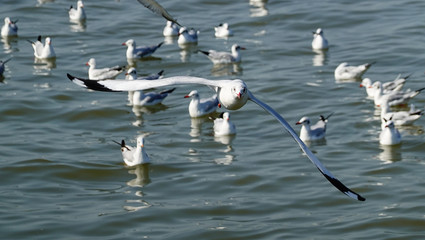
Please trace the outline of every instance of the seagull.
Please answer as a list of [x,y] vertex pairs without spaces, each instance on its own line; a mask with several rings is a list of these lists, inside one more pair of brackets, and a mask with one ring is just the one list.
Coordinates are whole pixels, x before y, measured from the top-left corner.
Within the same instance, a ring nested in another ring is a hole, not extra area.
[[41,36],[38,36],[36,43],[29,40],[27,40],[31,43],[34,50],[34,56],[37,58],[42,59],[46,59],[55,58],[56,56],[55,52],[52,45],[51,44],[51,39],[50,37],[46,37],[45,39],[45,43],[44,47],[41,41]]
[[121,146],[121,150],[123,158],[124,161],[126,165],[132,167],[140,164],[149,163],[151,162],[149,157],[146,152],[144,148],[144,137],[142,136],[138,136],[137,139],[137,146],[133,147],[126,145],[124,140],[121,141],[121,143],[114,141],[116,143]]
[[73,7],[71,4],[69,11],[68,10],[70,20],[77,21],[82,21],[86,20],[86,15],[85,13],[83,1],[79,0],[77,2],[77,9],[73,8]]
[[90,58],[86,65],[89,66],[88,73],[89,79],[97,80],[112,79],[113,79],[118,75],[125,70],[125,66],[116,66],[108,68],[104,68],[96,69],[96,62],[94,58]]
[[180,29],[178,25],[171,21],[167,21],[166,25],[163,30],[163,36],[165,37],[169,37],[178,36],[179,32],[179,28]]
[[222,23],[217,26],[214,27],[215,33],[215,37],[220,38],[226,38],[230,36],[233,36],[233,32],[229,27],[228,23]]
[[[150,75],[145,77],[139,77],[138,78],[136,69],[133,67],[132,67],[128,69],[129,70],[125,73],[127,81],[128,80],[155,80],[163,77],[163,71],[158,72],[160,73]],[[141,105],[141,95],[144,93],[137,93],[135,98],[135,95],[134,97],[136,91],[129,91],[128,94],[128,100],[130,105]]]
[[239,79],[231,80],[210,80],[203,78],[188,76],[178,76],[165,78],[153,81],[145,80],[103,80],[97,81],[75,77],[69,74],[66,75],[71,81],[80,86],[99,91],[115,92],[118,91],[134,91],[167,86],[172,85],[186,85],[190,84],[199,85],[205,85],[214,88],[221,106],[229,110],[237,110],[244,106],[248,100],[253,102],[261,107],[275,118],[283,125],[284,129],[288,132],[311,161],[330,183],[343,193],[352,198],[361,201],[365,201],[365,198],[348,188],[331,173],[318,159],[298,136],[294,130],[281,115],[268,105],[255,97],[249,90],[245,82]]
[[5,17],[4,20],[4,24],[1,29],[1,36],[6,37],[10,37],[17,36],[18,28],[16,24],[18,20],[14,21],[12,21],[9,17]]
[[207,55],[210,60],[215,64],[237,63],[241,62],[241,57],[240,50],[245,50],[245,48],[240,46],[236,44],[233,44],[231,49],[231,53],[227,52],[221,52],[213,50],[205,51],[199,51],[206,55]]
[[161,103],[169,94],[173,92],[176,88],[172,88],[172,89],[162,91],[158,93],[154,92],[143,93],[142,91],[135,91],[133,94],[133,98],[132,105],[135,106],[152,106]]
[[219,101],[216,94],[209,98],[207,98],[201,99],[197,90],[193,90],[187,95],[183,97],[187,98],[191,98],[191,101],[188,108],[189,112],[189,115],[193,118],[202,117],[207,115],[215,111],[216,111],[217,107],[218,107]]
[[386,122],[382,120],[385,119],[389,119],[391,118],[395,125],[400,126],[410,125],[415,121],[419,119],[423,114],[423,110],[416,110],[415,106],[412,103],[409,111],[403,111],[391,112],[390,109],[389,105],[387,101],[384,101],[382,105],[381,106],[381,114],[382,124],[381,126],[383,130],[386,124]]
[[198,35],[199,31],[196,31],[192,28],[188,30],[186,27],[181,27],[179,31],[179,36],[178,41],[177,39],[178,44],[191,44],[198,43]]
[[383,90],[383,87],[381,82],[377,81],[372,86],[375,90],[374,101],[375,105],[379,107],[380,106],[386,102],[387,102],[389,106],[395,106],[400,105],[407,104],[409,100],[417,95],[423,90],[425,89],[425,88],[417,89],[419,90],[411,91],[410,89],[406,91],[400,91],[392,92],[385,94]]
[[4,72],[5,68],[5,63],[6,63],[12,59],[10,58],[4,61],[2,60],[0,60],[0,76],[2,76]]
[[346,62],[342,62],[335,70],[334,75],[336,80],[353,80],[360,79],[364,73],[368,70],[373,63],[367,63],[357,66],[351,66]]
[[154,0],[138,0],[139,2],[140,3],[153,12],[159,15],[160,15],[166,19],[177,24],[177,25],[181,26],[182,25],[178,23],[176,19],[175,19],[158,3]]
[[401,143],[401,136],[399,132],[395,127],[394,123],[391,118],[389,119],[384,119],[386,118],[382,119],[385,123],[385,125],[380,134],[379,139],[379,143],[382,145],[396,145]]
[[235,135],[236,133],[236,128],[234,124],[230,121],[230,116],[229,112],[222,112],[218,118],[214,119],[214,125],[213,127],[215,136],[222,136]]
[[139,59],[143,57],[147,57],[152,55],[163,43],[163,42],[160,43],[156,45],[148,46],[137,46],[136,48],[136,43],[133,39],[129,39],[124,43],[122,43],[122,45],[126,45],[128,47],[126,53],[127,60],[128,59]]
[[327,119],[334,113],[331,113],[330,115],[326,117],[326,118],[321,115],[320,116],[320,120],[315,124],[310,126],[311,122],[309,118],[305,116],[301,118],[297,123],[296,121],[296,125],[302,125],[300,132],[300,139],[303,141],[312,141],[319,140],[325,138],[326,132],[326,125],[328,121]]
[[321,28],[319,28],[315,31],[317,32],[313,32],[314,37],[312,43],[312,48],[316,50],[323,50],[328,49],[328,42],[326,38],[322,35],[324,34]]
[[[402,75],[399,75],[395,80],[388,82],[386,82],[382,84],[384,91],[384,93],[388,93],[394,91],[400,91],[403,87],[407,79],[410,75],[403,77],[399,77]],[[365,87],[368,97],[373,98],[375,94],[375,88],[373,88],[373,84],[370,78],[364,78],[361,83],[359,87]]]

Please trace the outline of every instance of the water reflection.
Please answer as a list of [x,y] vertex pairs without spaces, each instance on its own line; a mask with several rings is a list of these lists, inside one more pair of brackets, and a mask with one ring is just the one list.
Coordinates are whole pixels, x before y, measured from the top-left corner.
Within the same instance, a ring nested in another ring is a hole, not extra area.
[[44,59],[34,58],[34,66],[33,64],[34,71],[34,75],[46,76],[51,74],[51,70],[55,68],[56,68],[56,58]]
[[73,32],[85,32],[87,27],[86,25],[86,21],[84,20],[71,20],[70,18],[70,30]]
[[250,17],[258,17],[267,16],[268,14],[268,10],[266,7],[268,0],[250,0],[249,3],[250,7],[251,5],[250,12]]
[[243,68],[242,68],[240,63],[233,63],[231,64],[214,64],[211,70],[211,74],[214,76],[221,76],[238,75],[242,75]]
[[9,54],[15,51],[13,49],[12,47],[12,44],[17,44],[18,40],[18,37],[16,36],[11,36],[9,37],[2,37],[1,40],[3,44],[4,53]]
[[[150,183],[151,183],[151,180],[149,176],[150,166],[149,162],[146,164],[141,164],[136,166],[135,169],[132,169],[128,171],[131,175],[132,174],[136,175],[136,178],[131,180],[127,182],[128,187],[140,188],[144,187]],[[151,204],[146,201],[142,199],[145,195],[141,190],[137,190],[134,195],[139,199],[126,200],[126,204],[131,204],[133,205],[124,205],[123,208],[128,211],[132,212],[147,208],[151,206]]]
[[137,120],[136,121],[131,124],[139,127],[143,125],[143,114],[154,114],[154,113],[168,109],[169,108],[161,103],[151,106],[137,106],[133,105],[132,108],[133,113],[134,113],[137,118]]
[[180,50],[181,48],[180,54],[180,58],[182,62],[188,62],[190,59],[192,54],[197,53],[198,49],[197,43],[190,43],[188,44],[179,44]]
[[392,146],[385,145],[381,145],[379,146],[382,151],[383,152],[379,153],[378,158],[385,163],[390,163],[403,160],[402,159],[402,156],[401,151],[402,145],[400,144],[396,145],[392,145]]
[[321,50],[313,49],[313,51],[315,54],[313,57],[313,66],[324,66],[328,61],[328,51],[326,50]]
[[192,138],[190,141],[193,142],[199,142],[201,141],[200,137],[202,132],[202,124],[208,120],[208,118],[206,117],[202,117],[200,118],[191,118],[191,130],[189,134]]

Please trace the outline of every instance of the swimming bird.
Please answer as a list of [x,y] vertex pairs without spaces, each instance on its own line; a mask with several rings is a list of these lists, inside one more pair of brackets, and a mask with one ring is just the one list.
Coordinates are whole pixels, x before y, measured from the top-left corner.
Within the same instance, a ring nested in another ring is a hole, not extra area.
[[18,28],[16,24],[18,20],[14,21],[12,21],[9,17],[5,17],[4,20],[4,24],[1,29],[1,36],[6,37],[10,37],[17,36],[18,30]]
[[97,80],[112,79],[113,79],[125,70],[125,66],[116,66],[108,68],[102,68],[96,69],[96,61],[94,58],[90,58],[86,65],[89,66],[88,73],[89,79]]
[[323,30],[320,28],[318,28],[313,34],[312,48],[318,50],[323,50],[328,49],[328,42],[326,38],[324,36]]
[[142,136],[138,136],[137,139],[137,143],[136,147],[133,147],[125,144],[125,141],[123,140],[119,143],[115,141],[114,142],[121,146],[121,150],[123,159],[126,165],[132,167],[140,164],[149,163],[151,162],[149,157],[146,152],[144,146],[144,137]]
[[402,139],[400,134],[397,128],[396,129],[394,123],[391,118],[389,119],[382,119],[385,123],[385,125],[380,134],[379,139],[379,143],[382,145],[395,145],[400,144]]
[[411,91],[410,89],[406,91],[393,91],[388,93],[384,93],[382,83],[378,81],[371,86],[375,89],[374,101],[375,105],[379,107],[380,106],[386,102],[387,102],[389,106],[394,106],[406,104],[408,103],[410,99],[418,95],[421,91],[425,89],[425,88],[417,89],[419,90]]
[[163,36],[165,37],[169,37],[178,36],[179,32],[179,26],[171,21],[167,21],[166,25],[163,30]]
[[244,106],[248,100],[253,102],[261,107],[279,121],[279,122],[297,143],[310,160],[331,184],[343,193],[350,197],[363,202],[365,198],[348,188],[331,173],[318,159],[298,136],[294,130],[283,117],[268,105],[255,97],[249,90],[245,82],[239,79],[231,80],[210,80],[203,78],[188,76],[178,76],[165,78],[153,81],[145,80],[103,80],[97,81],[75,77],[69,74],[67,76],[71,81],[80,86],[99,91],[106,91],[110,92],[119,91],[133,91],[175,85],[187,85],[189,84],[210,86],[216,91],[219,102],[222,107],[231,110],[237,110]]
[[229,27],[228,23],[220,23],[219,25],[214,27],[215,33],[215,37],[221,38],[225,38],[231,36],[233,36],[233,32]]
[[143,57],[147,57],[152,55],[152,54],[164,43],[162,42],[156,45],[148,46],[137,46],[136,48],[136,43],[133,39],[129,39],[124,43],[121,44],[128,47],[127,48],[126,55],[127,59],[139,59]]
[[71,4],[69,11],[68,10],[69,15],[69,19],[75,21],[82,21],[86,20],[86,13],[85,13],[83,1],[79,0],[77,2],[77,6],[76,10]]
[[417,111],[415,107],[412,103],[409,111],[402,111],[392,112],[387,101],[384,101],[382,105],[381,106],[381,110],[382,128],[384,128],[386,124],[383,120],[386,119],[392,119],[392,120],[396,126],[401,126],[410,125],[415,121],[419,119],[423,114],[423,109]]
[[181,26],[177,21],[177,20],[172,17],[167,11],[166,9],[162,7],[159,3],[154,0],[138,0],[139,2],[140,3],[153,12],[161,16],[170,21],[175,23],[180,26]]
[[160,72],[153,74],[152,74],[148,76],[140,77],[137,75],[137,71],[134,67],[130,67],[125,74],[127,80],[155,80],[163,77],[164,70],[161,70]]
[[219,102],[216,94],[209,98],[205,98],[201,99],[197,90],[193,90],[187,95],[183,97],[187,98],[191,98],[191,101],[188,108],[189,112],[189,115],[193,118],[195,118],[205,116],[213,112],[217,109]]
[[230,120],[230,116],[229,112],[222,112],[219,117],[214,119],[214,125],[213,127],[215,136],[220,136],[235,135],[236,133],[236,128],[234,124]]
[[4,61],[0,60],[0,76],[2,76],[4,72],[5,68],[5,63],[6,63],[12,59],[10,58]]
[[324,116],[320,115],[320,119],[319,120],[316,124],[312,125],[311,126],[311,122],[309,118],[305,116],[301,118],[297,123],[296,121],[296,125],[302,125],[300,132],[300,139],[303,141],[312,141],[319,140],[325,138],[326,132],[326,127],[328,120],[328,119],[333,113],[331,114],[325,118]]
[[133,94],[133,98],[132,105],[135,106],[151,106],[162,103],[162,102],[169,94],[173,92],[176,88],[172,88],[172,89],[162,91],[158,93],[156,92],[150,92],[144,93],[141,91],[135,91]]
[[[125,73],[127,81],[128,80],[155,80],[163,77],[163,70],[161,71],[156,74],[152,74],[148,76],[143,77],[139,77],[138,78],[136,68],[132,67],[128,69],[129,70]],[[139,106],[143,105],[142,103],[146,102],[147,105],[149,103],[148,102],[152,103],[153,101],[147,101],[150,99],[154,100],[158,98],[148,98],[141,93],[136,93],[136,97],[134,93],[139,91],[128,91],[128,100],[130,105],[139,105]]]
[[38,36],[36,43],[29,40],[28,40],[32,45],[34,51],[34,55],[36,58],[43,59],[48,59],[55,58],[56,56],[54,49],[51,43],[51,39],[50,37],[46,37],[45,40],[45,44],[43,45],[41,41],[41,36]]
[[237,63],[241,62],[242,57],[240,51],[241,50],[245,50],[245,48],[240,46],[236,44],[233,44],[231,49],[231,53],[229,52],[221,52],[213,50],[206,51],[198,50],[202,53],[208,56],[209,59],[215,64]]
[[347,62],[343,62],[335,69],[334,76],[336,80],[356,80],[361,78],[364,73],[368,70],[373,63],[366,63],[361,65],[355,66],[348,65],[348,63]]
[[[382,83],[384,93],[388,93],[394,91],[400,91],[403,87],[407,79],[410,75],[403,77],[399,77],[402,75],[399,75],[395,80],[387,82]],[[376,89],[373,86],[373,84],[370,78],[364,78],[361,83],[359,87],[365,87],[368,97],[373,98],[375,94]]]
[[179,31],[179,36],[177,41],[179,45],[186,44],[193,44],[198,43],[198,33],[200,32],[193,29],[194,28],[188,29],[185,27],[181,27]]

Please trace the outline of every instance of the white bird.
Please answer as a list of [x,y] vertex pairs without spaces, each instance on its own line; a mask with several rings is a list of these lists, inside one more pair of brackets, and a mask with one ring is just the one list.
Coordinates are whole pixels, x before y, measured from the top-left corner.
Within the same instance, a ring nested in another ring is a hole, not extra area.
[[339,190],[350,197],[362,201],[366,200],[364,198],[347,187],[341,182],[328,170],[325,167],[298,136],[294,130],[281,115],[265,103],[256,98],[248,89],[247,85],[243,81],[238,79],[234,80],[210,80],[202,78],[187,76],[178,76],[165,78],[153,81],[145,80],[103,80],[97,81],[86,79],[78,78],[68,74],[66,75],[71,81],[80,86],[99,91],[134,91],[167,86],[172,85],[185,85],[192,84],[209,86],[215,89],[220,105],[225,108],[231,110],[237,110],[244,106],[248,100],[252,101],[261,107],[267,112],[277,119],[283,126],[286,131],[291,135],[310,160],[325,177],[325,178]]
[[214,27],[215,33],[215,37],[220,38],[226,38],[230,36],[233,36],[233,32],[229,27],[228,23],[222,23],[217,26]]
[[324,34],[321,28],[319,28],[314,32],[313,33],[314,37],[313,38],[312,44],[312,48],[316,50],[323,50],[328,49],[328,42],[326,38],[325,38],[323,34]]
[[18,20],[14,21],[12,21],[9,17],[5,17],[4,22],[4,24],[1,29],[1,36],[6,37],[10,37],[17,36],[18,28],[16,24]]
[[147,57],[152,55],[163,43],[163,42],[160,43],[156,45],[148,46],[137,46],[136,48],[136,43],[133,39],[129,39],[124,43],[121,44],[127,46],[127,48],[126,55],[127,59],[139,59],[143,57]]
[[316,124],[312,125],[311,126],[311,122],[309,118],[305,116],[301,118],[297,123],[296,121],[296,125],[302,125],[300,132],[300,139],[303,141],[312,141],[319,140],[325,138],[326,132],[326,125],[328,121],[328,119],[333,113],[326,117],[326,118],[321,115],[319,120]]
[[96,69],[96,61],[94,58],[90,58],[86,65],[89,66],[88,73],[89,79],[97,80],[112,79],[113,79],[125,70],[125,66],[118,66],[118,65],[113,67],[103,68]]
[[140,3],[153,12],[163,17],[168,20],[173,22],[180,26],[181,26],[177,21],[177,20],[172,17],[161,5],[154,0],[138,0],[139,2]]
[[[387,93],[394,91],[400,91],[403,87],[406,81],[406,80],[409,76],[404,77],[400,77],[400,74],[395,80],[383,83],[382,83],[384,94]],[[375,90],[376,90],[373,86],[372,80],[368,78],[364,78],[361,83],[359,87],[365,87],[368,97],[373,98],[375,94]]]
[[68,10],[69,15],[69,19],[75,21],[82,21],[86,20],[86,13],[85,13],[83,1],[79,0],[78,2],[77,0],[77,6],[76,10],[71,4],[69,11]]
[[126,145],[124,140],[123,140],[119,143],[115,141],[114,142],[120,145],[123,159],[126,165],[132,167],[140,164],[149,163],[151,162],[149,157],[146,152],[144,146],[144,137],[142,136],[138,136],[137,139],[137,146],[135,147],[130,146]]
[[[152,74],[148,76],[143,77],[139,77],[138,78],[136,68],[132,67],[128,69],[129,70],[125,73],[127,81],[128,80],[155,80],[163,77],[163,70],[156,74]],[[148,100],[148,98],[143,97],[143,93],[136,93],[136,97],[134,93],[138,91],[129,91],[128,94],[128,100],[130,105],[137,105],[141,106],[143,102]]]
[[234,124],[230,121],[230,116],[229,112],[222,112],[218,118],[214,119],[214,125],[213,127],[215,136],[222,136],[235,135],[236,133],[236,128]]
[[421,91],[425,89],[425,88],[417,89],[419,90],[411,91],[410,89],[406,91],[393,91],[386,94],[384,93],[382,83],[378,81],[372,85],[375,90],[374,101],[375,105],[379,107],[380,106],[386,102],[387,102],[389,106],[396,106],[406,104],[408,103],[410,99],[418,95]]
[[189,115],[193,118],[202,117],[207,115],[215,111],[216,111],[217,107],[218,107],[219,101],[216,94],[209,98],[205,98],[201,99],[197,90],[193,90],[187,95],[183,97],[187,98],[191,98],[191,101],[188,108],[189,112]]
[[41,36],[38,36],[36,43],[29,40],[28,40],[32,45],[34,51],[34,55],[36,58],[43,59],[48,59],[55,58],[56,56],[54,49],[51,43],[51,39],[50,37],[46,37],[45,40],[45,44],[43,45],[41,41]]
[[336,80],[353,80],[360,79],[364,73],[368,70],[373,63],[368,63],[357,66],[349,66],[347,62],[343,62],[335,69],[334,76]]
[[381,145],[396,145],[401,143],[401,136],[399,132],[395,127],[394,123],[391,118],[389,119],[383,119],[383,120],[385,123],[385,125],[381,132],[379,137],[379,141]]
[[185,27],[181,27],[179,31],[179,36],[177,42],[182,45],[183,44],[193,44],[198,43],[198,34],[199,32],[193,29],[194,28],[188,29]]
[[241,62],[242,57],[240,51],[241,50],[245,50],[245,48],[240,46],[236,44],[233,44],[231,49],[231,53],[229,52],[221,52],[213,50],[206,51],[198,50],[202,53],[208,56],[209,59],[215,64],[237,63]]
[[169,94],[173,92],[176,88],[172,88],[172,89],[162,91],[158,93],[156,92],[150,92],[144,93],[141,91],[134,91],[133,95],[133,99],[132,102],[133,106],[151,106],[162,103],[162,102]]
[[163,36],[165,37],[169,37],[178,36],[179,32],[179,28],[180,29],[178,25],[171,21],[167,21],[166,25],[163,30]]
[[2,60],[0,60],[0,76],[2,76],[4,72],[5,68],[5,63],[6,63],[12,59],[10,58],[4,61]]
[[415,121],[419,119],[423,114],[423,110],[416,110],[415,106],[412,103],[409,111],[403,111],[391,112],[388,104],[385,100],[381,106],[381,117],[382,123],[381,127],[384,128],[386,124],[384,120],[385,119],[392,119],[392,120],[396,126],[401,126],[410,125]]

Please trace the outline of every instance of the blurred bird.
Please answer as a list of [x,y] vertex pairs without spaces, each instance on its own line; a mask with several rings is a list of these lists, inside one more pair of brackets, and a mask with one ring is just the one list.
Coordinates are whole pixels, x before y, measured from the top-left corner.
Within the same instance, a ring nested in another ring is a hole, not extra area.
[[231,53],[229,52],[221,52],[213,50],[205,51],[201,51],[200,49],[200,52],[208,56],[209,59],[215,64],[237,63],[241,62],[242,57],[240,51],[241,50],[245,50],[245,48],[240,46],[236,44],[233,44],[231,49]]
[[127,59],[139,59],[143,57],[147,57],[152,55],[152,54],[164,43],[162,42],[156,45],[148,46],[137,46],[136,48],[136,43],[133,39],[129,39],[124,43],[121,44],[128,47],[127,48],[126,55]]
[[229,27],[228,23],[222,23],[215,27],[214,26],[215,33],[215,37],[221,38],[225,38],[231,36],[233,36],[233,32]]
[[400,134],[398,130],[395,127],[394,123],[391,118],[389,119],[382,119],[385,123],[384,127],[381,132],[379,137],[379,141],[381,145],[395,145],[400,144],[402,139]]
[[321,50],[328,49],[328,42],[326,38],[322,35],[324,34],[321,28],[319,28],[315,31],[317,32],[313,32],[314,37],[312,43],[312,48],[317,50]]
[[86,65],[89,66],[88,73],[89,79],[98,80],[113,79],[125,70],[125,66],[116,66],[108,68],[102,68],[96,69],[96,62],[94,58],[90,58]]
[[151,162],[149,157],[146,152],[144,146],[144,138],[143,136],[139,136],[138,138],[137,136],[137,146],[135,147],[130,146],[126,145],[124,140],[121,141],[121,143],[114,141],[116,143],[121,146],[121,150],[123,158],[124,161],[127,166],[135,166],[140,164],[149,163]]
[[18,28],[16,24],[18,21],[19,20],[12,21],[9,17],[5,17],[4,22],[4,24],[1,29],[1,36],[6,37],[10,37],[17,36]]
[[360,79],[364,73],[368,70],[373,63],[368,63],[357,66],[349,66],[347,62],[343,62],[335,69],[334,76],[336,80],[353,80]]
[[79,0],[77,2],[77,6],[76,10],[71,4],[69,11],[68,10],[70,20],[77,21],[82,21],[86,20],[86,13],[85,13],[83,1]]
[[48,59],[55,58],[56,56],[54,49],[51,43],[51,39],[50,37],[46,37],[45,40],[45,44],[43,45],[41,41],[41,36],[38,36],[36,43],[29,40],[28,40],[32,45],[34,51],[34,55],[36,58],[43,59]]

